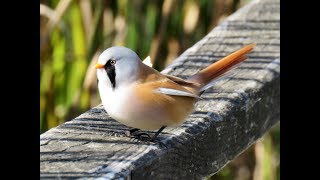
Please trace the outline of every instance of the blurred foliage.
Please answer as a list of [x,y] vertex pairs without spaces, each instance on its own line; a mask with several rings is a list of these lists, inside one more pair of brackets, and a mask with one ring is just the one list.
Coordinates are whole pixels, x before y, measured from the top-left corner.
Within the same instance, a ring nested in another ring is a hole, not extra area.
[[229,164],[216,174],[206,179],[209,180],[280,180],[280,123],[277,123],[272,129],[253,145],[237,157],[230,162]]
[[[155,1],[135,0],[40,0],[40,134],[47,130],[75,117],[92,107],[101,103],[97,89],[95,70],[93,67],[100,53],[105,49],[111,46],[118,45],[126,46],[137,52],[141,59],[150,56],[154,68],[161,70],[169,64],[179,55],[202,38],[223,19],[250,0],[161,0]],[[278,165],[279,157],[279,128],[274,128],[272,132],[261,141],[237,158],[211,179],[242,179],[258,177],[264,177],[261,179],[279,179],[280,170]],[[262,158],[256,155],[262,153]],[[245,172],[250,173],[246,177]]]

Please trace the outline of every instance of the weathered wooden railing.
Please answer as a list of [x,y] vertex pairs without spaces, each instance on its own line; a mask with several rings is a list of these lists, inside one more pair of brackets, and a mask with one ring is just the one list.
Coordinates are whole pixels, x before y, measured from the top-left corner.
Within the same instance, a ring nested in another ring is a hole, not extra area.
[[254,42],[258,43],[253,52],[249,54],[249,58],[235,71],[235,75],[220,81],[212,88],[203,94],[202,99],[196,105],[194,113],[190,115],[185,123],[179,127],[173,128],[166,128],[159,138],[164,145],[134,141],[122,135],[128,128],[109,118],[101,105],[94,108],[72,120],[48,131],[40,136],[40,178],[66,178],[139,179],[200,179],[218,171],[234,158],[251,145],[271,128],[279,120],[280,108],[280,32],[279,0],[255,0],[236,12],[197,43],[180,56],[170,67],[166,68],[163,72],[183,77],[189,76],[216,60],[245,45]]

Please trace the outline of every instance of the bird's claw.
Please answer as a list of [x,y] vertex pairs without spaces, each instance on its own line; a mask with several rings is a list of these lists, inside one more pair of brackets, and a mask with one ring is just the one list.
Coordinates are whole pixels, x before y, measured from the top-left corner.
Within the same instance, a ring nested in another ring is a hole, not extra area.
[[134,134],[129,137],[133,138],[134,140],[148,142],[152,139],[149,134],[145,133],[137,133],[139,134]]

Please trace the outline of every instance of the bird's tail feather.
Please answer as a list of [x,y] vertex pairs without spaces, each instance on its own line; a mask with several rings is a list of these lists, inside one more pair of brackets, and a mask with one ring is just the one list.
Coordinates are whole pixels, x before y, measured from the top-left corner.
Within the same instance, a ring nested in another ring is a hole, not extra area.
[[246,54],[250,52],[254,47],[257,44],[253,43],[251,44],[246,46],[234,52],[227,56],[212,64],[198,73],[188,78],[187,81],[196,83],[200,84],[199,88],[199,92],[200,92],[210,87],[219,79],[223,77],[228,74],[227,72],[237,67],[242,62],[247,59],[247,58]]

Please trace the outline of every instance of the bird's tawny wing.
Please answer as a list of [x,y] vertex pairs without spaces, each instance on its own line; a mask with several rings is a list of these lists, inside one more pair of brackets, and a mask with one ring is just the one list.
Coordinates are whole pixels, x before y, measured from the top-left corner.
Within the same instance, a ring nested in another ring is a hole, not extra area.
[[173,81],[178,84],[182,85],[182,86],[186,85],[187,86],[196,86],[200,85],[194,82],[191,82],[175,76],[165,74],[161,74],[163,75],[167,78]]
[[188,86],[191,86],[191,84],[184,85],[185,82],[178,81],[182,84],[179,84],[176,82],[169,79],[163,79],[160,81],[150,83],[150,87],[152,87],[156,93],[160,93],[173,96],[180,96],[196,98],[200,98],[197,93],[194,93],[196,92],[189,89],[188,90]]
[[141,76],[140,74],[141,80],[141,84],[138,86],[144,87],[151,88],[153,89],[155,93],[160,93],[168,95],[177,96],[184,96],[188,97],[199,98],[197,90],[199,85],[195,83],[186,81],[183,79],[174,76],[162,74],[154,69],[147,66],[143,64],[142,67]]

